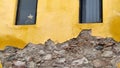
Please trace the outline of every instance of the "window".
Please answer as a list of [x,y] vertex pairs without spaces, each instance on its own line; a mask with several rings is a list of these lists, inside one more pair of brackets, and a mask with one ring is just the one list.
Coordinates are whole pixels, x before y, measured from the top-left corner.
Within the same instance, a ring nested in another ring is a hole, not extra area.
[[16,24],[17,25],[28,25],[35,24],[36,20],[37,10],[37,0],[18,0],[18,5],[17,9],[18,7],[17,11]]
[[87,23],[98,22],[102,22],[102,0],[80,0],[80,11],[79,15],[80,13],[79,22],[83,23]]

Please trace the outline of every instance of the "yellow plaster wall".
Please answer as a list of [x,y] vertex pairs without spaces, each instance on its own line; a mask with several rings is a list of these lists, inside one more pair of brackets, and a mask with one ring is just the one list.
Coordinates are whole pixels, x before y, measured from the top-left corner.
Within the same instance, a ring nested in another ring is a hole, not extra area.
[[1,62],[0,64],[0,68],[3,68]]
[[2,65],[0,60],[0,68],[2,68]]
[[67,40],[77,36],[83,28],[84,29],[92,29],[92,34],[96,36],[109,37],[113,37],[115,40],[120,41],[120,29],[119,31],[120,25],[120,0],[103,0],[103,23],[87,24],[79,24],[78,20],[79,10],[79,0],[38,0],[37,19],[36,25],[15,25],[16,14],[17,4],[17,0],[0,0],[0,49],[4,49],[5,47],[5,46],[9,45],[17,47],[22,48],[28,43],[30,42],[35,43],[43,43],[49,38],[56,42],[63,42]]

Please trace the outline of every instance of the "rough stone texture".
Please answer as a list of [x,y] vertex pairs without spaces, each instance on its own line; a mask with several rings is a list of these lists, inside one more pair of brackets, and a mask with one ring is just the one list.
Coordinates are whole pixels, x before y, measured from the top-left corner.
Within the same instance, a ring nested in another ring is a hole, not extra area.
[[107,62],[103,60],[97,59],[95,60],[93,60],[93,65],[95,68],[99,68],[104,67],[107,65]]
[[44,55],[42,59],[45,60],[51,60],[52,59],[52,55],[50,54],[46,54],[45,57]]
[[83,57],[83,58],[75,60],[70,64],[72,65],[77,65],[88,64],[89,62],[87,58]]
[[113,56],[113,51],[105,51],[100,55],[103,57],[108,57],[108,58]]
[[26,66],[25,62],[19,61],[13,61],[13,68],[26,68]]
[[62,43],[59,43],[55,44],[54,41],[50,40],[50,39],[45,42],[45,44],[35,44],[29,43],[24,49],[20,49],[13,47],[10,46],[6,47],[6,49],[2,51],[0,51],[0,59],[3,66],[3,68],[117,68],[117,66],[120,66],[120,43],[115,41],[111,38],[103,38],[99,37],[91,36],[91,31],[89,30],[84,30],[79,34],[77,38],[74,38],[69,40]]

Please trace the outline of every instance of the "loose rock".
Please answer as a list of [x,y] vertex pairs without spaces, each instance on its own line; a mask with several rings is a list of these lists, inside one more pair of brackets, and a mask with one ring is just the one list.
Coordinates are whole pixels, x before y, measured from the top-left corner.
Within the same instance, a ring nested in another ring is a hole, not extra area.
[[52,59],[52,55],[50,54],[48,54],[44,56],[43,59],[46,60],[51,60]]
[[59,63],[63,63],[67,60],[64,58],[60,58],[56,61]]
[[106,62],[102,60],[96,59],[97,60],[93,60],[93,66],[96,68],[101,68],[106,66],[108,64]]
[[108,58],[113,56],[113,51],[105,51],[100,55],[103,57],[108,57]]
[[19,61],[15,61],[13,62],[14,64],[13,68],[26,68],[26,66],[25,62]]
[[89,62],[87,59],[88,58],[83,57],[82,59],[78,59],[73,61],[72,64],[73,65],[78,65],[90,63]]

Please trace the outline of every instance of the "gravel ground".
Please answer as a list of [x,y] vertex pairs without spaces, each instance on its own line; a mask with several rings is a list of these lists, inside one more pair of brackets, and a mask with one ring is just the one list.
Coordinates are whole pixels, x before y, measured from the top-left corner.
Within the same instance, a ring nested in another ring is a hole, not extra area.
[[3,66],[3,68],[120,68],[120,43],[115,41],[111,38],[103,38],[99,37],[91,36],[91,31],[89,30],[85,30],[81,32],[77,38],[74,38],[67,41],[63,43],[59,43],[55,44],[54,41],[50,40],[50,39],[45,42],[45,44],[36,44],[30,43],[23,49],[19,49],[14,47],[8,46],[4,51],[0,51],[0,59]]

